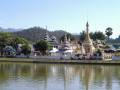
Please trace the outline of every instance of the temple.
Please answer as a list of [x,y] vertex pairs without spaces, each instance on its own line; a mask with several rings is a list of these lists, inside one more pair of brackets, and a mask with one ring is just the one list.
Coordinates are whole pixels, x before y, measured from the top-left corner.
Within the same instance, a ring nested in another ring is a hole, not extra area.
[[58,48],[59,46],[59,44],[55,36],[53,35],[50,37],[48,33],[46,32],[44,36],[43,40],[47,41],[51,46],[53,48]]
[[61,39],[60,48],[61,49],[65,51],[65,52],[72,53],[77,53],[79,51],[79,47],[80,48],[78,43],[76,42],[78,41],[71,41],[70,36],[66,37],[68,36],[65,34],[63,42]]
[[68,39],[66,34],[65,34],[63,42],[61,39],[61,48],[65,50],[71,49],[71,43],[69,42],[71,42],[69,37]]
[[86,54],[93,54],[95,50],[94,45],[93,47],[93,43],[89,35],[89,25],[87,21],[86,28],[86,34],[84,42],[83,41],[83,46]]

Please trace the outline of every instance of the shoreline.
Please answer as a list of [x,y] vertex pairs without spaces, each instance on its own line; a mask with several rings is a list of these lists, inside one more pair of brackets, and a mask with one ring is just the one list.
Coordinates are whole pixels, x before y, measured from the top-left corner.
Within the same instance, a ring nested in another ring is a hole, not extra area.
[[0,62],[17,62],[21,63],[19,62],[28,63],[46,63],[50,64],[48,63],[59,64],[89,64],[104,65],[120,65],[120,60],[62,60],[52,59],[48,59],[44,58],[46,59],[42,58],[35,58],[37,59],[33,58],[0,58]]

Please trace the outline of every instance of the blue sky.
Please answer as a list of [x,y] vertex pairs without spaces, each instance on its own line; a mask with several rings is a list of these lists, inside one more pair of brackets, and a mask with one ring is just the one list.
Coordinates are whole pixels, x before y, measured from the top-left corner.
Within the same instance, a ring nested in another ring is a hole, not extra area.
[[107,27],[112,27],[113,29],[114,35],[112,35],[112,37],[116,37],[116,36],[120,35],[120,0],[0,0],[0,26],[4,28],[26,28],[36,26],[44,27],[47,26],[49,30],[53,31],[56,30],[62,30],[60,29],[73,33],[78,33],[85,29],[85,25],[87,21],[89,22],[90,26],[90,31],[102,31],[104,32]]

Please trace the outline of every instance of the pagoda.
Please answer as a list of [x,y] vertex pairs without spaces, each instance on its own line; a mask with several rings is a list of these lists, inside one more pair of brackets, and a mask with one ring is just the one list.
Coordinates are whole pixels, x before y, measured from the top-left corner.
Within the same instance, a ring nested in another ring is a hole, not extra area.
[[93,54],[95,50],[94,45],[93,47],[93,43],[89,35],[89,25],[87,21],[86,26],[86,34],[85,39],[83,43],[83,47],[84,47],[86,55],[87,54]]

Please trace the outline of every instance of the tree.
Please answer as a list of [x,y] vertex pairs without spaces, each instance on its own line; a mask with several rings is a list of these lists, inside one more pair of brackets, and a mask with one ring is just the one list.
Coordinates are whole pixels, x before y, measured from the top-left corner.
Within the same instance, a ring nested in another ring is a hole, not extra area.
[[0,53],[2,57],[3,55],[3,51],[6,45],[9,45],[12,39],[12,37],[11,33],[4,32],[0,32]]
[[85,31],[82,31],[80,34],[80,40],[82,43],[85,39],[85,34],[86,36]]
[[105,40],[105,34],[104,36],[103,32],[97,31],[99,32],[96,32],[92,34],[91,35],[92,39],[95,40]]
[[28,45],[26,44],[22,46],[21,49],[21,53],[22,53],[28,57],[30,56],[31,51],[31,47]]
[[28,42],[26,39],[19,37],[13,37],[10,45],[14,48],[15,48],[16,51],[18,48],[18,44],[24,44],[22,45],[26,44],[27,46]]
[[36,45],[35,43],[34,47],[36,51],[40,51],[42,55],[45,55],[46,54],[46,50],[50,49],[49,48],[49,46],[48,42],[47,42],[43,40],[36,42]]
[[[27,46],[28,42],[26,39],[15,36],[17,37],[14,37],[11,33],[5,32],[0,32],[0,55],[2,56],[6,55],[4,53],[10,54],[15,52],[13,51],[17,51],[18,45],[19,44],[26,44]],[[8,46],[9,46],[9,47],[8,48]],[[13,50],[14,49],[16,50]],[[8,51],[8,52],[7,53],[7,51]]]
[[[69,37],[71,41],[75,40],[74,36],[72,34],[68,33],[66,35],[68,40]],[[64,35],[60,38],[60,42],[61,40],[64,41],[64,39],[65,35]]]
[[[90,38],[94,40],[105,40],[105,34],[104,36],[103,32],[98,31],[93,33],[92,31],[90,34]],[[80,40],[82,43],[85,39],[85,35],[86,35],[85,31],[84,31],[80,33]]]
[[108,40],[113,33],[112,30],[114,30],[110,27],[109,27],[107,28],[106,28],[105,32],[108,37]]
[[5,54],[5,56],[10,57],[14,57],[16,54],[16,50],[11,46],[6,46],[4,50]]
[[0,45],[6,45],[10,44],[12,37],[13,36],[9,33],[5,32],[0,32]]

